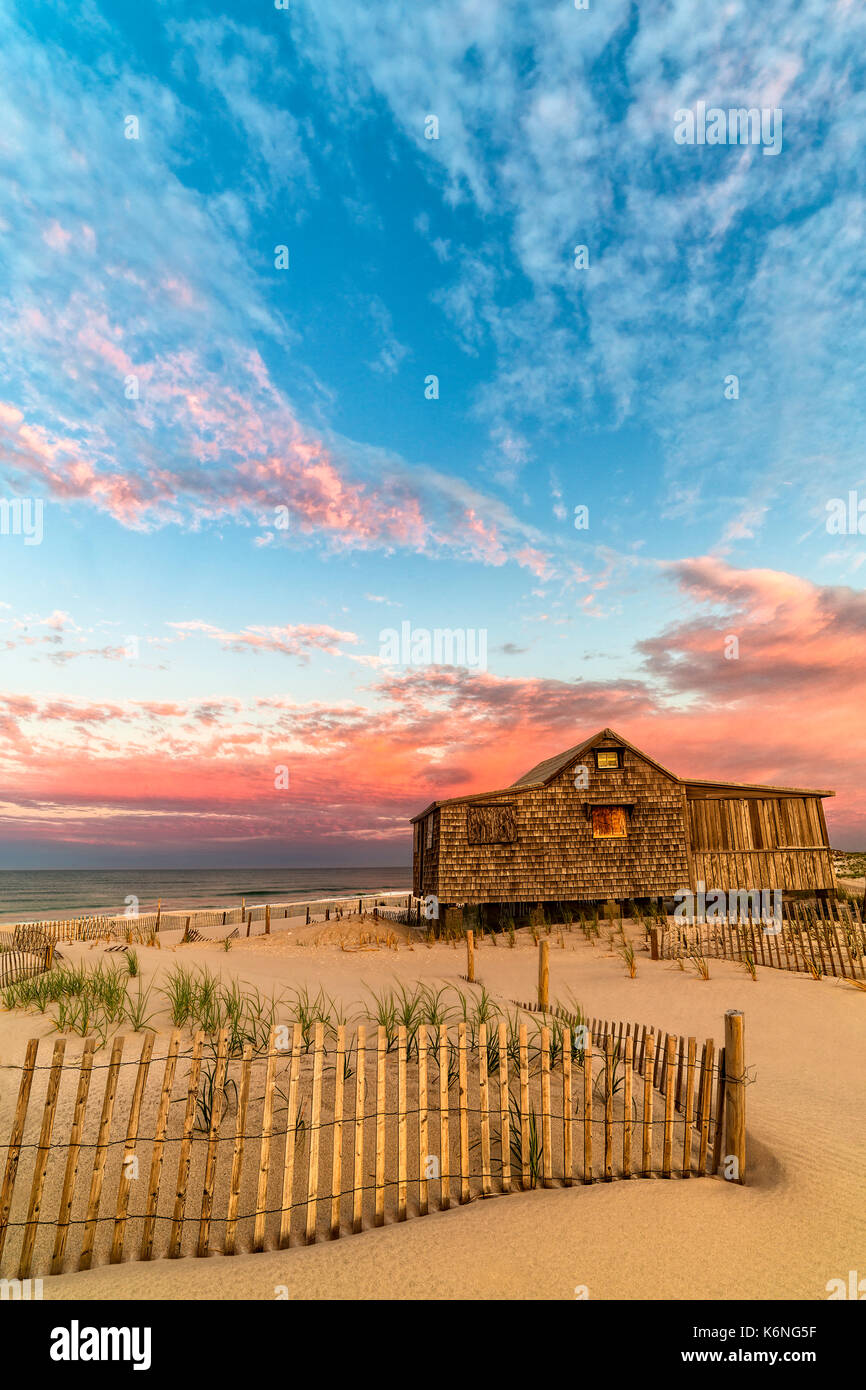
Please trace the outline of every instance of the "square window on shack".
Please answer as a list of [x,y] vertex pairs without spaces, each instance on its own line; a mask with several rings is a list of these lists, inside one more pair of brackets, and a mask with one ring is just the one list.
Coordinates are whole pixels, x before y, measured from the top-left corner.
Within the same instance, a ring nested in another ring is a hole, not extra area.
[[597,806],[592,808],[592,825],[594,838],[625,838],[627,834],[627,827],[626,808],[622,806]]
[[620,766],[619,749],[598,749],[596,752],[596,764],[598,769],[614,769]]

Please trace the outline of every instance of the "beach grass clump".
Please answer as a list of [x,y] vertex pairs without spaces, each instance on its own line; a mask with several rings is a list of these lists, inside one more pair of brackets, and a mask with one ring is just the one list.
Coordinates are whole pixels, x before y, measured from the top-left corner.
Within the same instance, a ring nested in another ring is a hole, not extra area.
[[516,1169],[523,1172],[524,1166],[528,1171],[530,1189],[536,1188],[540,1179],[542,1166],[542,1149],[540,1127],[535,1109],[531,1106],[527,1116],[525,1153],[521,1110],[518,1098],[512,1093],[509,1097],[510,1124],[509,1129],[510,1147],[513,1163]]
[[419,1022],[437,1028],[448,1022],[450,1015],[450,1009],[445,1001],[448,991],[448,987],[435,988],[431,985],[422,985],[420,989],[419,1006]]
[[222,1083],[217,1085],[218,1057],[218,1045],[211,1040],[209,1046],[210,1056],[202,1065],[199,1088],[196,1098],[196,1115],[194,1129],[207,1133],[213,1128],[217,1132],[228,1110],[230,1093],[233,1093],[236,1104],[238,1094],[236,1082],[224,1073]]
[[633,946],[629,942],[619,948],[619,954],[625,963],[630,978],[635,978],[637,973],[637,962]]
[[397,993],[392,989],[383,989],[377,992],[367,987],[372,1000],[372,1004],[369,1009],[368,1017],[380,1028],[385,1030],[386,1050],[390,1052],[396,1046],[397,1038],[399,1001]]
[[139,1032],[149,1027],[155,1011],[148,1011],[149,1002],[154,987],[152,983],[145,988],[142,980],[139,975],[137,994],[127,992],[124,1007],[124,1015],[134,1032]]
[[181,1028],[192,1023],[193,1017],[195,991],[193,970],[178,963],[164,976],[164,984],[160,986],[160,991],[167,1001],[172,1022],[175,1027]]
[[710,978],[710,973],[708,960],[703,955],[696,951],[691,951],[690,956],[691,964],[701,980],[708,981]]

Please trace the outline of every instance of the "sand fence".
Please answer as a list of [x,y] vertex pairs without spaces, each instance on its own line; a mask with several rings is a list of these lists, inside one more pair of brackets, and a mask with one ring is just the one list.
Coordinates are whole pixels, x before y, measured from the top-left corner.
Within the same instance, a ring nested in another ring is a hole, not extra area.
[[810,975],[814,978],[829,976],[866,981],[866,930],[857,904],[835,904],[835,911],[826,905],[804,906],[797,903],[783,921],[765,923],[756,917],[735,918],[726,916],[713,921],[696,925],[673,925],[663,930],[654,928],[650,932],[652,958],[679,959],[699,957],[728,959],[752,966],[759,964]]
[[15,931],[27,929],[42,932],[47,940],[62,941],[132,938],[142,942],[159,932],[199,932],[223,928],[239,928],[238,935],[253,935],[270,932],[271,926],[300,917],[306,921],[329,920],[353,914],[376,914],[400,921],[408,921],[412,915],[413,896],[403,891],[268,904],[242,905],[228,908],[164,911],[160,905],[152,912],[129,915],[89,915],[66,919],[44,919],[17,925]]
[[526,1189],[634,1178],[685,1179],[719,1172],[742,1182],[745,1172],[743,1014],[726,1014],[726,1047],[660,1033],[651,1027],[594,1020],[584,1023],[560,1011],[546,1014],[530,1040],[526,1023],[373,1028],[276,1027],[265,1052],[229,1056],[227,1034],[116,1037],[104,1061],[89,1039],[78,1058],[67,1057],[66,1042],[30,1041],[18,1077],[18,1091],[0,1191],[0,1273],[21,1279],[122,1261],[286,1248]]
[[10,932],[0,931],[0,990],[21,979],[42,974],[50,969],[54,959],[54,943],[38,930],[16,928]]

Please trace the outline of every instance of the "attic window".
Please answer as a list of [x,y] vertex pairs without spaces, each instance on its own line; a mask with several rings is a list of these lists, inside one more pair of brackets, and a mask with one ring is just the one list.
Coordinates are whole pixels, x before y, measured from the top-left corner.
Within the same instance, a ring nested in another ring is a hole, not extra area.
[[626,807],[622,805],[596,806],[591,807],[593,838],[627,838],[627,814]]
[[619,768],[622,764],[621,754],[623,750],[616,748],[601,748],[596,750],[596,766],[599,770]]

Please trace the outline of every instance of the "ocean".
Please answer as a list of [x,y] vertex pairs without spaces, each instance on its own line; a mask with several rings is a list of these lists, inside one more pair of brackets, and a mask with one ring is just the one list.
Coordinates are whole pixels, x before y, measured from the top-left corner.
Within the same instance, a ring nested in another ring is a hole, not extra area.
[[242,898],[250,905],[393,891],[412,891],[412,871],[409,865],[381,868],[244,869],[13,870],[0,870],[0,923],[95,915],[123,915],[129,897],[137,897],[139,913],[154,911],[160,898],[164,911],[241,906]]

